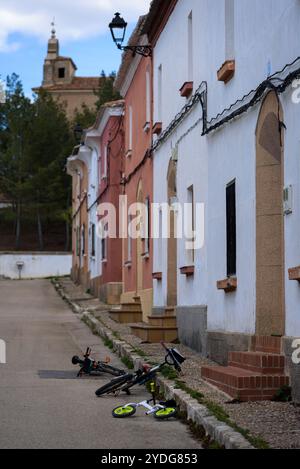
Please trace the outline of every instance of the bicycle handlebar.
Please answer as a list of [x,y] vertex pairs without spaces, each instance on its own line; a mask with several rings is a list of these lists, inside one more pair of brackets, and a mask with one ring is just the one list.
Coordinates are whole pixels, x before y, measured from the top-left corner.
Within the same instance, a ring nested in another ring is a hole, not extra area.
[[[174,366],[177,371],[181,371],[181,364],[176,357],[174,353],[175,350],[178,355],[179,355],[178,351],[173,349],[169,349],[165,344],[164,342],[161,342],[162,347],[167,351],[167,354],[165,358],[165,363],[171,366]],[[170,357],[172,361],[172,363],[168,362],[168,358]],[[185,360],[182,356],[182,360],[184,361]]]

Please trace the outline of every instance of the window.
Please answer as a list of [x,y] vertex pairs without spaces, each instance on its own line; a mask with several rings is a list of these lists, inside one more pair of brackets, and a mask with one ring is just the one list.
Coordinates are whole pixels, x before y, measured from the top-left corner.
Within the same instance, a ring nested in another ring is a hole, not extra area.
[[92,224],[91,227],[91,256],[94,257],[95,257],[96,254],[95,249],[95,224]]
[[127,240],[127,261],[128,263],[132,261],[132,245],[131,228],[131,219],[129,219],[128,229]]
[[149,254],[150,250],[150,246],[151,228],[150,224],[151,218],[151,210],[150,197],[147,197],[145,200],[145,218],[146,216],[145,225],[145,235],[144,233],[145,239],[145,254]]
[[151,83],[150,68],[148,65],[146,72],[146,123],[150,123],[151,121]]
[[162,208],[160,205],[159,216],[159,230],[158,249],[158,256],[160,268],[162,267],[163,251],[163,213]]
[[157,116],[157,120],[158,122],[162,122],[162,73],[163,71],[162,66],[161,64],[158,68],[158,93],[157,97],[158,99]]
[[227,235],[227,275],[228,277],[236,275],[236,261],[237,257],[236,252],[236,182],[234,181],[227,186],[226,191],[226,217],[227,229],[226,227]]
[[[189,218],[188,222],[189,228],[189,243],[191,244],[195,242],[195,214],[194,193],[194,187],[193,185],[188,188],[188,192],[187,196],[188,200],[188,208]],[[195,254],[194,245],[189,251],[189,260],[192,262],[196,261],[195,260]]]
[[102,261],[107,261],[108,256],[108,252],[107,239],[108,225],[106,224],[103,228],[102,232],[101,245]]
[[85,225],[82,225],[81,234],[81,251],[83,257],[85,254]]
[[129,106],[129,128],[128,145],[128,150],[131,151],[133,147],[133,110],[132,106]]
[[98,179],[101,183],[102,173],[102,166],[101,168],[102,162],[102,158],[100,153],[98,160],[98,178],[100,179]]
[[230,60],[234,59],[235,55],[235,43],[234,20],[234,0],[225,0],[225,59]]
[[108,147],[106,144],[104,152],[103,170],[103,174],[102,178],[105,179],[107,176],[108,157]]
[[80,229],[81,228],[77,227],[76,232],[76,254],[78,258],[80,255]]
[[65,78],[65,68],[61,67],[63,68],[59,68],[58,71],[58,77],[61,79]]
[[188,61],[188,81],[191,82],[193,81],[193,14],[192,11],[188,17],[188,55],[187,53]]

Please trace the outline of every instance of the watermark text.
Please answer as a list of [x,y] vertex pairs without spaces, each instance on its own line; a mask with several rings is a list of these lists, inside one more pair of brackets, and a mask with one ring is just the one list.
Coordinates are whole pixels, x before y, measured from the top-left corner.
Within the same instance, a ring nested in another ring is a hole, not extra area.
[[4,340],[0,339],[0,364],[6,364],[6,344]]

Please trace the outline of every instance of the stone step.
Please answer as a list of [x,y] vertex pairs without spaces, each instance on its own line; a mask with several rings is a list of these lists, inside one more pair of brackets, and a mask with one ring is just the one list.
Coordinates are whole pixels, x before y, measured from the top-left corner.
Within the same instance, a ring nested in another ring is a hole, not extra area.
[[149,324],[149,325],[156,326],[164,326],[177,328],[177,321],[176,316],[170,315],[172,316],[148,316]]
[[172,306],[168,306],[166,307],[165,308],[165,314],[171,316],[171,315],[175,316],[176,314],[176,307]]
[[134,312],[138,312],[142,311],[142,309],[141,304],[135,303],[123,303],[120,305],[111,307],[111,311],[122,311],[126,312],[130,311]]
[[282,341],[282,337],[262,336],[253,336],[252,338],[252,342],[251,347],[252,351],[259,352],[274,354],[281,354]]
[[133,334],[141,339],[142,341],[152,343],[159,343],[162,341],[170,343],[176,341],[178,337],[178,332],[177,327],[159,326],[154,326],[149,324],[141,323],[135,324],[130,324],[131,330]]
[[109,314],[111,319],[115,321],[120,323],[125,324],[133,323],[142,321],[143,317],[142,311],[127,311],[119,309],[112,309]]
[[211,384],[217,387],[234,399],[245,402],[250,401],[254,401],[271,400],[278,389],[285,385],[289,385],[289,377],[282,375],[265,375],[235,367],[221,367],[203,367],[201,371],[201,377]]
[[236,367],[266,375],[278,375],[276,374],[284,375],[285,361],[285,357],[281,355],[270,354],[259,352],[229,352],[229,361],[228,365],[231,367]]

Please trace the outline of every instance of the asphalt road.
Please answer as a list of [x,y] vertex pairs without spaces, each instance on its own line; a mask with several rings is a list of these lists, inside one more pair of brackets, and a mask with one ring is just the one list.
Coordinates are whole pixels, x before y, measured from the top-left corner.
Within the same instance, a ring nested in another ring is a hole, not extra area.
[[[76,379],[77,370],[71,363],[71,357],[92,346],[97,358],[111,356],[113,365],[124,367],[120,362],[89,330],[70,310],[57,294],[48,280],[22,281],[10,281],[2,280],[0,284],[0,338],[7,342],[7,365],[0,364],[0,448],[51,449],[59,448],[102,449],[201,449],[200,442],[196,441],[190,433],[187,426],[178,421],[156,422],[152,416],[146,416],[142,410],[130,419],[120,420],[112,418],[111,411],[114,407],[128,402],[127,396],[97,398],[94,393],[96,389],[106,382],[109,377]],[[148,397],[147,392],[139,387],[129,399],[138,402]]]

